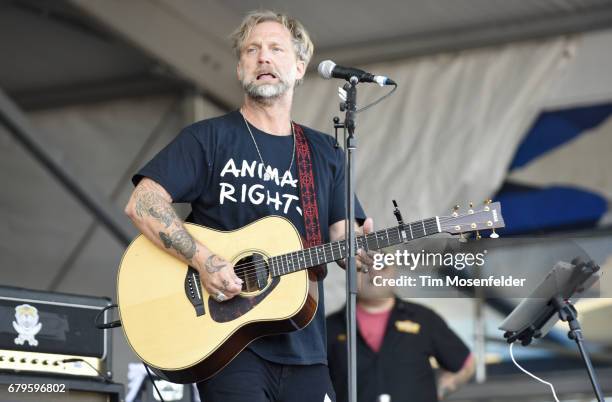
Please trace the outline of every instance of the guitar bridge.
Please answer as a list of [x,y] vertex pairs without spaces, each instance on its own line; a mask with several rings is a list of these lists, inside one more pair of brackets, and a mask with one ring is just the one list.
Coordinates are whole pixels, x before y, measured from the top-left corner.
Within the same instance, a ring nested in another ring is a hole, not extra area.
[[204,305],[203,300],[201,288],[201,284],[198,271],[189,265],[185,279],[184,284],[185,293],[188,299],[193,306],[195,310],[197,316],[201,316],[206,314]]

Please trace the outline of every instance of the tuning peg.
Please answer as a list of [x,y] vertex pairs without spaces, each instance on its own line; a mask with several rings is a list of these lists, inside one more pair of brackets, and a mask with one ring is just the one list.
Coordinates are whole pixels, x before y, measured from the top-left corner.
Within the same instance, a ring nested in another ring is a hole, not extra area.
[[455,205],[452,210],[453,210],[452,216],[455,217],[459,216],[457,211],[461,208],[460,207],[459,205]]
[[473,206],[473,202],[470,202],[469,204],[469,208],[468,212],[469,214],[473,214],[474,213]]
[[493,228],[492,231],[491,235],[490,233],[490,238],[495,238],[493,239],[499,238],[499,234],[496,233],[495,228]]
[[476,234],[476,239],[479,240],[482,238],[482,237],[479,231],[477,229]]
[[491,204],[492,200],[490,199],[486,199],[484,202],[484,209],[485,211],[489,211],[490,210],[490,206],[489,205]]
[[463,232],[460,232],[460,235],[458,240],[462,243],[466,243],[467,242],[467,238],[465,236]]

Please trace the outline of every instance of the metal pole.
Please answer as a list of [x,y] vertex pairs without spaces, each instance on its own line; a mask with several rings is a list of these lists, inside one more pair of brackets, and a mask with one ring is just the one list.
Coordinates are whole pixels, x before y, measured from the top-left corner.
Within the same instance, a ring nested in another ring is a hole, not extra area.
[[476,372],[476,382],[480,384],[486,382],[486,322],[484,318],[484,301],[478,291],[475,300],[475,318],[474,322],[475,342]]
[[346,162],[346,203],[347,207],[346,236],[348,254],[346,260],[346,273],[347,309],[346,314],[347,330],[348,396],[348,402],[357,402],[357,368],[356,345],[357,332],[356,323],[356,303],[357,287],[356,252],[355,217],[355,197],[354,192],[355,184],[353,155],[356,150],[356,140],[354,136],[356,103],[356,85],[358,81],[357,77],[352,77],[347,92],[345,126],[347,130],[345,154]]

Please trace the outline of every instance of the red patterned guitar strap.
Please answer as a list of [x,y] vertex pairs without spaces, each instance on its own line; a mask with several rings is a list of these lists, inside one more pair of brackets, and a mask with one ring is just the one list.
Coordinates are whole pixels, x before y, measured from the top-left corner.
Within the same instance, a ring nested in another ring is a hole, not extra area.
[[[296,145],[297,162],[299,177],[299,186],[301,206],[304,220],[306,235],[305,248],[311,247],[322,244],[322,237],[320,225],[316,195],[315,184],[310,148],[302,128],[299,124],[292,123],[294,128]],[[327,269],[325,265],[314,267],[309,269],[316,274],[318,280],[322,280],[327,274]]]

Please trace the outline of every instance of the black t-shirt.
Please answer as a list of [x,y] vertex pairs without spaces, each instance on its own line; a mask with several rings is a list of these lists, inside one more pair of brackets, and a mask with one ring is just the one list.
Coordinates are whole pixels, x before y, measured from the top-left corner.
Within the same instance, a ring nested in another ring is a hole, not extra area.
[[[435,357],[441,367],[449,371],[455,372],[461,369],[470,351],[458,336],[449,328],[441,317],[427,307],[397,299],[388,321],[381,349],[375,353],[358,333],[357,350],[358,402],[375,402],[380,394],[390,394],[392,402],[437,402],[437,394],[435,376],[429,360],[430,356]],[[337,402],[347,402],[346,322],[344,309],[328,317],[328,363],[332,380],[337,394]]]
[[[187,127],[132,178],[135,185],[143,177],[148,177],[160,184],[170,195],[174,202],[190,203],[192,208],[192,222],[223,231],[238,229],[264,216],[279,215],[290,220],[305,239],[305,232],[299,195],[297,160],[292,163],[293,135],[279,136],[269,134],[249,125],[265,164],[262,164],[257,149],[241,115],[237,110],[222,116],[198,122]],[[335,140],[330,136],[302,126],[305,136],[310,145],[320,224],[324,242],[329,242],[329,225],[345,219],[344,186],[344,154],[341,148],[334,148]],[[284,364],[307,364],[326,363],[324,299],[322,282],[319,282],[319,305],[315,317],[308,326],[297,332],[260,338],[248,346],[256,353],[267,360]],[[365,214],[357,201],[355,214],[357,219],[365,219]]]

